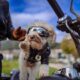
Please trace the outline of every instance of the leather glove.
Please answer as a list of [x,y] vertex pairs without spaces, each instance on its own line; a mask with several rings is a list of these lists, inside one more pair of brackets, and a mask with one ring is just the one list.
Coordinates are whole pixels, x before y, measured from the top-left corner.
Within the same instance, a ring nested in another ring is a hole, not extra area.
[[22,41],[25,39],[26,30],[25,29],[21,29],[21,27],[16,28],[18,29],[13,29],[12,34],[15,40]]

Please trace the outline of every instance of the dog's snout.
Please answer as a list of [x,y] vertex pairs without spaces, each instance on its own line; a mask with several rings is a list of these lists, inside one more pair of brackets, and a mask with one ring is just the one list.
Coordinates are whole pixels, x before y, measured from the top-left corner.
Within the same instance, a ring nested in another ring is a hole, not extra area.
[[35,38],[35,37],[34,35],[29,38],[33,39]]
[[34,36],[32,36],[31,39],[34,39]]

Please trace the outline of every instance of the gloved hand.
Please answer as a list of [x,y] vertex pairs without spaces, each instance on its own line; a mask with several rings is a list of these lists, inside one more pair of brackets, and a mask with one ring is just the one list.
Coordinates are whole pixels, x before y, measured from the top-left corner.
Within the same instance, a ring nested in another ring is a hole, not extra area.
[[12,32],[12,34],[15,40],[22,41],[25,39],[26,30],[25,29],[21,29],[21,27],[16,28],[18,29],[13,29]]

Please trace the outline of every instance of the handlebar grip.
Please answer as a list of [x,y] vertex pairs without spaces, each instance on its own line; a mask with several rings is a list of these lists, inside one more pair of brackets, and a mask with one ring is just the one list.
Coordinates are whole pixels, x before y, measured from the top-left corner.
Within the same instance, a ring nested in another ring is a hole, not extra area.
[[48,0],[48,1],[52,8],[55,12],[59,19],[60,18],[64,16],[64,13],[61,9],[56,0]]

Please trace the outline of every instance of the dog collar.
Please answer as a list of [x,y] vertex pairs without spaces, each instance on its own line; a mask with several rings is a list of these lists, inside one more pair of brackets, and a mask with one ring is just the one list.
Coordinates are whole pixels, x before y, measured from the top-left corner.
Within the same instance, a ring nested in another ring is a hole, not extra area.
[[35,61],[40,61],[41,60],[41,56],[40,55],[36,55],[35,59],[37,60]]

